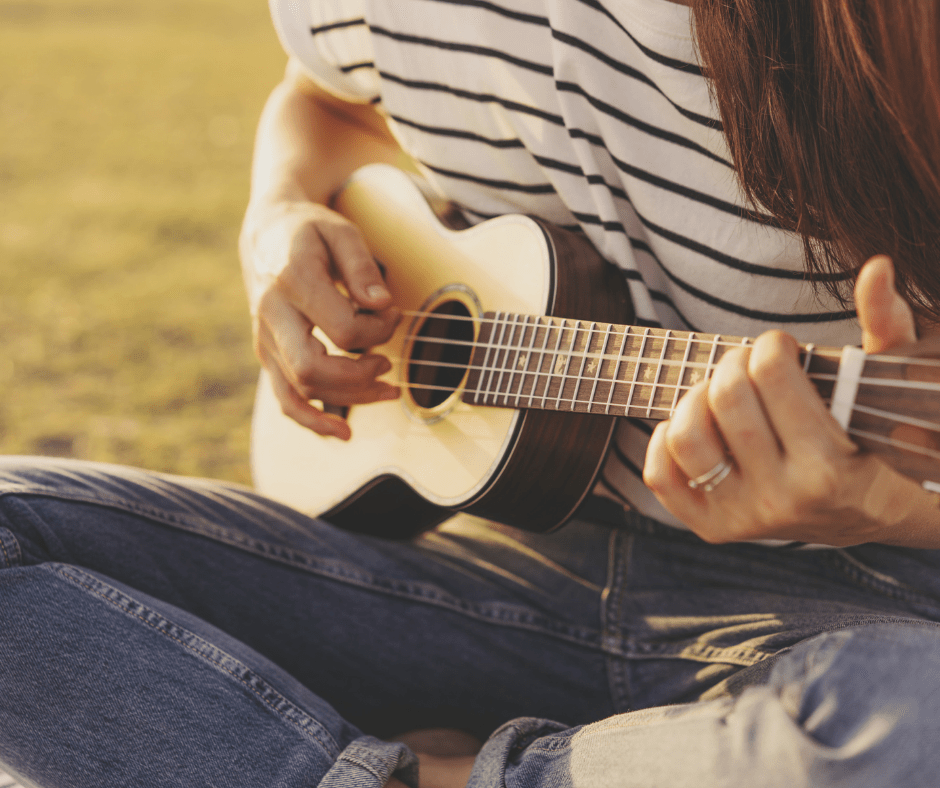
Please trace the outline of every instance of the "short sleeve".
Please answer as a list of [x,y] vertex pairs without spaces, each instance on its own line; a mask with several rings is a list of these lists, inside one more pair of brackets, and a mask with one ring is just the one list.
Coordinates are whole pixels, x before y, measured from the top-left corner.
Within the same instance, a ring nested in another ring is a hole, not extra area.
[[326,91],[346,101],[361,103],[378,101],[380,81],[374,65],[371,37],[365,15],[365,0],[268,0],[274,25],[283,47],[303,68],[310,78]]

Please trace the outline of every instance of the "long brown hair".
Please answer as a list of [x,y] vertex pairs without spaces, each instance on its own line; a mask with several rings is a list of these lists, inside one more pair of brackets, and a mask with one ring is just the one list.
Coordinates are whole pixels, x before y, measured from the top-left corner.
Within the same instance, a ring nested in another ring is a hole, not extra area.
[[744,192],[786,228],[803,236],[809,275],[839,297],[847,296],[846,281],[868,257],[883,252],[894,260],[900,290],[919,311],[940,319],[940,34],[937,0],[693,0],[696,38]]

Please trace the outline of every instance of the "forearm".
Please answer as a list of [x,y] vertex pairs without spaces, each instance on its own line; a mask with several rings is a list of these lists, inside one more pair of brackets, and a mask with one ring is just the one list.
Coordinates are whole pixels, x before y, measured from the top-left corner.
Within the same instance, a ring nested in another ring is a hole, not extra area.
[[328,213],[323,206],[355,169],[372,162],[402,163],[406,158],[388,130],[385,120],[371,105],[351,104],[332,97],[317,87],[291,62],[282,82],[274,89],[263,111],[257,131],[252,171],[251,193],[239,240],[245,282],[252,313],[256,311],[262,292],[290,260],[298,229],[308,222],[316,223]]
[[[893,515],[886,518],[891,524],[876,541],[897,546],[928,549],[940,549],[940,494],[929,492],[917,483],[905,478],[900,488],[895,488],[891,499],[883,502]],[[868,492],[869,499],[876,499],[880,497],[879,488],[874,486]],[[870,505],[878,506],[882,501],[870,500]]]
[[263,111],[257,132],[253,163],[250,207],[286,200],[303,199],[324,204],[353,170],[367,163],[381,161],[392,163],[399,161],[402,153],[389,132],[383,118],[372,106],[347,103],[326,94],[303,75],[295,64],[290,63],[282,82],[273,91]]

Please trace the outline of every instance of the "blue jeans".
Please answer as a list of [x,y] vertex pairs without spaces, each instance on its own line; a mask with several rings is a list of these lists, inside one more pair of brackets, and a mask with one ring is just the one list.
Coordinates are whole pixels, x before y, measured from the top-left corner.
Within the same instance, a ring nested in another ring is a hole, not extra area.
[[458,727],[486,739],[470,781],[471,788],[682,786],[937,786],[940,764],[940,553],[870,546],[803,553],[749,545],[715,546],[593,499],[561,532],[539,536],[471,523],[446,525],[406,544],[348,534],[235,486],[78,462],[11,458],[0,461],[0,764],[42,787],[178,786],[374,788],[394,775],[414,785],[416,759],[405,746],[383,740],[416,727]]

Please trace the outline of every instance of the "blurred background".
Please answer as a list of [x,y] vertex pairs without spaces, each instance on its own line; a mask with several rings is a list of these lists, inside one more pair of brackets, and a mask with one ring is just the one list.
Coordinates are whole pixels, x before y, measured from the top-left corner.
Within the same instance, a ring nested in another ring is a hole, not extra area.
[[248,482],[248,434],[257,365],[250,348],[250,331],[237,256],[237,234],[246,199],[253,130],[265,98],[282,74],[285,61],[261,0],[0,0],[0,452],[51,455],[125,463],[165,471]]

